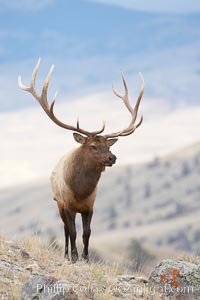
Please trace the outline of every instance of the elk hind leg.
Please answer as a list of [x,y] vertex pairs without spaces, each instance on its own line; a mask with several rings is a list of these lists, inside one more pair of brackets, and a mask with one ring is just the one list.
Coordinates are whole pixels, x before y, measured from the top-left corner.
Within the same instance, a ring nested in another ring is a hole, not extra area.
[[71,259],[74,264],[78,259],[78,253],[76,245],[76,235],[77,237],[75,221],[76,213],[75,213],[69,209],[68,208],[65,212],[68,228],[69,235],[70,239],[71,249]]
[[64,206],[58,202],[57,202],[59,213],[62,220],[64,224],[64,228],[65,240],[65,248],[64,257],[68,259],[69,260],[68,248],[69,240],[69,232],[67,220],[65,214]]

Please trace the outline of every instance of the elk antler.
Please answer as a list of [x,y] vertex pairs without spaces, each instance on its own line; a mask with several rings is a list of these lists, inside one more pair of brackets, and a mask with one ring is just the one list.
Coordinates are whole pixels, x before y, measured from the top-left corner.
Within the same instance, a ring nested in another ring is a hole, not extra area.
[[121,136],[126,136],[132,134],[135,130],[137,128],[140,126],[143,120],[143,119],[142,115],[141,118],[138,124],[135,125],[136,117],[137,119],[137,114],[140,103],[141,100],[144,93],[144,81],[141,73],[139,73],[140,76],[142,81],[142,85],[141,90],[134,108],[132,108],[128,98],[128,89],[123,73],[121,74],[125,90],[125,94],[123,95],[118,94],[114,89],[114,85],[112,85],[112,89],[114,94],[121,99],[122,99],[125,105],[131,114],[132,118],[130,123],[128,127],[125,129],[124,130],[113,133],[106,135],[103,137],[110,138]]
[[35,86],[35,82],[40,63],[40,59],[39,59],[33,71],[31,79],[31,83],[30,87],[23,85],[21,78],[21,76],[18,77],[18,84],[21,89],[30,92],[34,97],[40,104],[43,109],[52,121],[58,125],[59,126],[66,129],[75,131],[83,134],[89,137],[94,136],[103,132],[105,128],[105,123],[103,123],[103,126],[101,130],[92,132],[86,131],[80,128],[79,125],[79,120],[77,120],[77,125],[76,127],[66,124],[62,122],[54,115],[54,111],[53,111],[56,98],[57,95],[57,91],[55,94],[53,98],[53,100],[50,106],[49,106],[47,98],[47,92],[49,83],[54,67],[54,65],[52,65],[44,83],[41,96],[39,96],[36,90]]

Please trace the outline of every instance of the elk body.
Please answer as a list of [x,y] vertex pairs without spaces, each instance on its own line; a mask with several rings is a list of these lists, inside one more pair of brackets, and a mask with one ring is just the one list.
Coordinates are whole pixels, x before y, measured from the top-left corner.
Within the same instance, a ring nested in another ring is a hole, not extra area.
[[88,249],[91,230],[90,226],[93,213],[93,208],[96,196],[97,186],[101,174],[105,169],[105,167],[111,167],[116,161],[116,156],[111,153],[110,148],[117,140],[117,137],[127,136],[133,133],[137,127],[141,126],[142,120],[142,116],[138,124],[135,124],[137,116],[138,108],[144,92],[144,82],[142,78],[142,85],[140,93],[134,108],[130,104],[128,97],[128,90],[126,82],[122,73],[122,78],[125,90],[125,94],[121,96],[112,88],[115,95],[120,97],[131,114],[131,121],[128,127],[124,130],[105,135],[101,135],[105,128],[105,123],[101,130],[90,132],[80,128],[78,120],[76,126],[71,126],[60,121],[55,115],[53,110],[56,97],[56,93],[51,105],[48,104],[47,96],[47,92],[50,79],[54,66],[51,67],[43,87],[41,95],[38,94],[35,88],[35,81],[40,62],[39,60],[33,72],[30,87],[23,85],[19,75],[19,87],[24,90],[30,92],[37,100],[51,120],[59,126],[66,129],[74,131],[73,136],[76,142],[80,144],[78,148],[61,158],[53,171],[51,177],[51,182],[54,199],[57,203],[60,216],[64,224],[65,242],[65,255],[69,260],[68,250],[69,238],[71,245],[71,256],[72,262],[76,262],[78,258],[78,254],[76,246],[76,231],[75,218],[77,213],[81,213],[83,228],[83,235],[82,235],[84,247],[82,257],[87,261],[89,260]]

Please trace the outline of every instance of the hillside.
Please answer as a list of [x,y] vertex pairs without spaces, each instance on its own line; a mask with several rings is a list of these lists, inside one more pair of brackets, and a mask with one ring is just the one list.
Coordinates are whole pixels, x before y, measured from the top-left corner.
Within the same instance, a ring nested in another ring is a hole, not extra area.
[[[198,254],[200,247],[200,227],[199,223],[200,203],[200,142],[192,146],[162,158],[156,158],[152,161],[145,164],[120,167],[116,166],[108,170],[103,174],[99,185],[97,199],[95,205],[95,211],[92,223],[92,231],[91,246],[104,256],[109,253],[116,253],[116,258],[121,257],[119,246],[123,240],[123,246],[126,250],[132,240],[137,240],[149,246],[189,252]],[[37,182],[5,189],[0,191],[0,231],[7,236],[31,233],[36,233],[54,239],[63,240],[63,228],[62,223],[58,216],[56,204],[53,200],[49,182],[45,179]],[[80,232],[80,219],[77,226]]]
[[17,240],[7,240],[2,236],[0,236],[0,298],[3,300],[45,300],[89,300],[115,300],[119,299],[146,300],[173,299],[198,300],[200,296],[200,280],[199,276],[200,266],[200,262],[199,257],[184,257],[176,259],[167,259],[162,261],[149,272],[148,276],[144,276],[131,270],[122,265],[103,260],[100,262],[95,262],[93,257],[88,264],[80,260],[76,265],[64,259],[59,248],[52,243],[50,244],[37,237],[31,237],[21,238]]
[[[149,292],[148,288],[149,284],[147,279],[137,274],[127,273],[128,270],[118,264],[114,264],[104,261],[97,263],[93,261],[89,264],[85,263],[81,261],[75,264],[72,264],[64,259],[59,249],[46,243],[37,237],[14,240],[6,240],[0,235],[0,266],[1,270],[0,277],[0,298],[3,300],[31,300],[35,299],[58,300],[84,300],[88,299],[105,300],[116,300],[121,298],[136,299],[152,299],[148,297]],[[153,299],[158,299],[155,292]]]

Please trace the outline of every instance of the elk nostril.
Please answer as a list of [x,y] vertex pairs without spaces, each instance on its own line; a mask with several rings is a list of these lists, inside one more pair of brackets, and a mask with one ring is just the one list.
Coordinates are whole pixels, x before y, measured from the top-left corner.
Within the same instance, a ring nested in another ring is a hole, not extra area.
[[114,162],[116,161],[116,156],[115,155],[111,155],[109,158],[109,161]]

